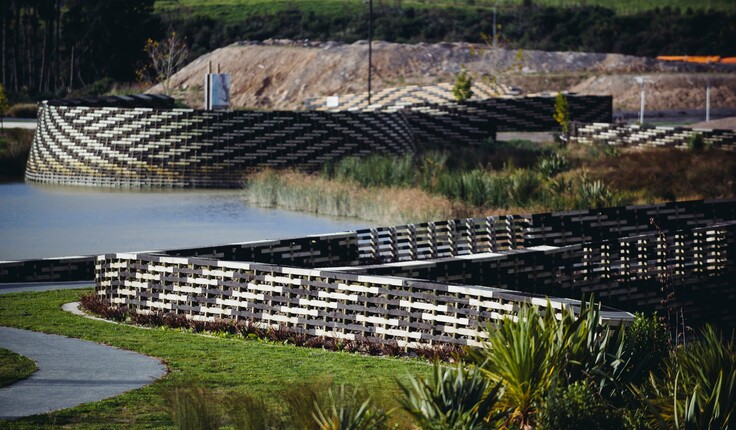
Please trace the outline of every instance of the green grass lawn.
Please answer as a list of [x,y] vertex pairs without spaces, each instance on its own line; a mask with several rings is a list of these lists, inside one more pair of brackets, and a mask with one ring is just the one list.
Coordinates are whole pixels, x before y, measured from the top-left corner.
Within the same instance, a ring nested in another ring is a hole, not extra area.
[[[158,13],[168,13],[175,12],[206,16],[227,22],[234,23],[251,16],[271,14],[290,9],[297,9],[322,15],[334,16],[364,11],[368,8],[363,0],[157,0],[154,5]],[[533,3],[539,5],[573,7],[582,5],[607,7],[626,14],[640,12],[660,7],[678,7],[682,9],[691,8],[695,10],[711,8],[715,10],[732,11],[736,8],[736,3],[732,0],[708,0],[704,1],[688,0],[533,0]],[[399,2],[385,2],[390,5],[400,4],[402,8],[430,9],[448,7],[478,9],[492,9],[497,3],[500,8],[509,5],[520,5],[523,0],[440,0],[403,0]],[[375,0],[373,8],[378,8],[380,3]]]
[[162,359],[171,371],[165,378],[151,385],[108,400],[92,403],[46,415],[42,415],[11,422],[0,422],[0,428],[39,428],[59,426],[66,428],[166,428],[172,425],[166,406],[166,395],[172,388],[188,381],[196,381],[204,385],[216,395],[247,394],[264,400],[278,406],[280,394],[288,391],[301,384],[328,381],[362,388],[371,393],[380,403],[389,408],[396,406],[395,397],[398,392],[397,380],[406,381],[409,374],[427,374],[430,366],[418,360],[362,356],[348,353],[334,352],[232,338],[208,337],[166,329],[146,329],[91,320],[61,311],[62,304],[78,300],[79,296],[92,290],[86,289],[0,295],[0,325],[74,337],[119,347]]
[[0,387],[4,387],[27,378],[34,372],[37,370],[36,364],[31,360],[12,351],[0,347]]

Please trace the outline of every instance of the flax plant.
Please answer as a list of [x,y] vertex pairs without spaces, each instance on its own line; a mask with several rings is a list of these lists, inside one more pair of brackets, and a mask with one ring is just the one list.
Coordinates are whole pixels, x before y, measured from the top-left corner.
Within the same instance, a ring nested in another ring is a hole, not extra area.
[[557,314],[548,302],[543,313],[537,306],[524,306],[519,311],[517,317],[504,319],[497,326],[488,328],[488,339],[485,347],[471,352],[470,361],[478,365],[485,376],[493,383],[501,383],[503,388],[499,403],[499,409],[511,411],[503,425],[518,428],[532,428],[538,420],[538,415],[549,392],[556,386],[564,386],[580,381],[591,381],[599,392],[613,393],[615,388],[620,388],[619,380],[626,366],[623,329],[614,330],[601,322],[600,307],[592,301],[582,304],[579,315],[575,315],[571,309],[563,308]]
[[402,395],[400,399],[402,406],[415,420],[420,429],[427,430],[479,430],[489,428],[505,415],[497,410],[497,404],[501,387],[500,383],[493,384],[476,368],[464,369],[462,362],[450,367],[435,362],[431,377],[427,379],[412,377],[408,385],[400,384]]
[[673,352],[663,377],[650,376],[650,388],[654,394],[653,399],[645,401],[649,409],[653,413],[655,424],[661,429],[683,429],[687,430],[716,429],[724,430],[736,428],[736,345],[733,335],[728,341],[723,341],[720,334],[711,326],[707,326],[702,330],[701,339],[680,347]]

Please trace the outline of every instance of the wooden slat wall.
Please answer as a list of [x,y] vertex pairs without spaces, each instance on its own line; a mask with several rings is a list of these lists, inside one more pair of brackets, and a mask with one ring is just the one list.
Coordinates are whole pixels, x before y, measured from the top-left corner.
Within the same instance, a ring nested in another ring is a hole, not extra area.
[[[283,326],[315,336],[325,336],[347,339],[366,338],[372,340],[397,342],[401,346],[415,346],[419,344],[450,343],[477,346],[482,339],[481,329],[487,324],[515,313],[521,303],[532,303],[545,307],[548,299],[503,289],[341,273],[311,269],[290,268],[260,264],[228,262],[203,259],[131,254],[109,254],[98,258],[96,266],[98,294],[111,304],[130,307],[141,313],[160,312],[181,314],[196,320],[235,319],[251,319],[268,326]],[[579,301],[550,298],[551,309],[579,308]],[[606,312],[606,318],[615,324],[633,319],[628,312]]]

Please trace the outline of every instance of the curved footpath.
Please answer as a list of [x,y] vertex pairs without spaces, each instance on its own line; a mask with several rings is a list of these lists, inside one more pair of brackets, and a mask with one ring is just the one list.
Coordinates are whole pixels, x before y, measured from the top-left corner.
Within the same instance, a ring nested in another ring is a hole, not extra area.
[[[0,389],[0,419],[12,419],[59,410],[115,396],[130,390],[142,387],[165,375],[167,369],[159,360],[136,353],[82,340],[5,327],[0,327],[0,346],[14,351],[35,361],[38,369],[31,377],[5,388]],[[53,284],[48,284],[48,289],[52,289]]]

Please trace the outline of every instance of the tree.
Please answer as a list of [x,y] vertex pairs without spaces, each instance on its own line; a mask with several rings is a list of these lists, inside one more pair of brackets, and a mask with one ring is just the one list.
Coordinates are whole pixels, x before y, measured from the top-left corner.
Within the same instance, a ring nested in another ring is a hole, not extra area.
[[555,100],[555,112],[553,116],[555,120],[561,127],[562,133],[560,137],[563,143],[563,144],[567,142],[569,137],[569,129],[570,121],[569,108],[569,104],[566,96],[562,93],[558,93]]
[[74,70],[71,82],[85,85],[106,77],[119,81],[131,81],[135,79],[135,72],[146,60],[144,49],[149,34],[156,39],[160,33],[160,24],[153,12],[154,0],[69,0],[66,5],[67,9],[63,17],[64,36],[71,62],[70,69]]
[[0,128],[4,134],[4,125],[3,118],[9,106],[6,95],[4,86],[0,83]]
[[178,36],[176,32],[172,32],[167,38],[161,41],[154,41],[149,38],[144,49],[149,59],[149,64],[139,71],[139,77],[160,83],[163,89],[163,93],[167,95],[171,95],[171,90],[170,79],[187,60],[189,53],[188,47],[183,39]]
[[453,94],[456,100],[461,102],[469,99],[473,96],[472,85],[472,78],[469,76],[465,67],[462,67],[461,71],[457,76],[455,84],[453,88]]

